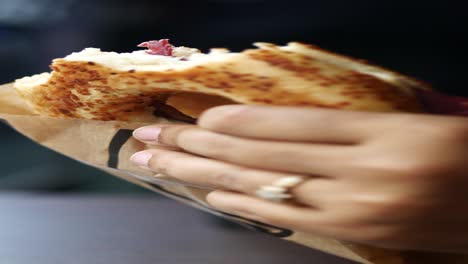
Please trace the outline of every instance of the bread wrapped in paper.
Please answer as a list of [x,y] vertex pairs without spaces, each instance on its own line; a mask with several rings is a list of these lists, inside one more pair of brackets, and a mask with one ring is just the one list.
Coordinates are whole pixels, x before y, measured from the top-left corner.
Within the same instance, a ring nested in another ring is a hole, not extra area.
[[[196,188],[168,178],[155,177],[150,173],[131,164],[128,158],[134,153],[143,149],[144,145],[131,138],[132,129],[152,122],[161,123],[169,122],[157,116],[168,117],[184,122],[193,122],[204,110],[213,106],[228,104],[283,105],[309,107],[321,107],[350,110],[392,112],[422,112],[467,115],[468,99],[449,97],[433,92],[426,85],[397,73],[356,60],[327,52],[316,47],[295,42],[282,47],[266,43],[256,43],[257,48],[236,53],[223,49],[213,49],[207,55],[191,48],[170,46],[165,40],[140,44],[150,50],[130,53],[103,52],[98,49],[88,49],[53,61],[51,73],[45,73],[17,80],[14,87],[39,116],[34,116],[8,85],[0,89],[0,118],[22,133],[39,143],[70,157],[195,207],[260,231],[291,241],[360,262],[373,264],[432,263],[468,263],[468,256],[459,255],[401,252],[364,246],[291,230],[283,229],[232,215],[228,215],[209,207],[204,199],[208,190]],[[131,121],[127,122],[104,122],[84,119]]]

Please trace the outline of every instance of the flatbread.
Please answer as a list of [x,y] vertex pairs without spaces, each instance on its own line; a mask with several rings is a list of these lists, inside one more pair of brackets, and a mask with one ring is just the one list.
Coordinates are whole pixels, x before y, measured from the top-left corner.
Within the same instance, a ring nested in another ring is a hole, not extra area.
[[213,49],[208,55],[184,47],[179,56],[172,57],[148,54],[141,51],[123,54],[103,52],[97,49],[88,49],[61,59],[54,60],[51,66],[52,72],[16,80],[15,87],[20,94],[34,109],[38,114],[55,117],[68,117],[101,120],[146,121],[155,120],[155,108],[162,103],[171,105],[176,109],[189,116],[196,118],[205,110],[213,106],[236,103],[240,104],[318,107],[349,110],[391,112],[399,111],[412,112],[421,112],[422,108],[414,89],[428,89],[425,85],[415,80],[393,72],[342,56],[330,53],[310,45],[293,42],[284,47],[266,43],[256,43],[257,48],[236,53],[221,49]]

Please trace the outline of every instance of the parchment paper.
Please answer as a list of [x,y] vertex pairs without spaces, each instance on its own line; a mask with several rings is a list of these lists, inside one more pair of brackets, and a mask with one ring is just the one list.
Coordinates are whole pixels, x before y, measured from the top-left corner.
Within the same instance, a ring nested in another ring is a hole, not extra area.
[[[105,171],[110,174],[177,200],[204,211],[236,222],[248,228],[326,252],[363,263],[384,264],[417,263],[468,263],[468,257],[460,255],[400,252],[375,248],[353,244],[273,226],[217,211],[210,207],[204,199],[209,190],[201,186],[192,186],[167,177],[156,177],[149,172],[132,165],[129,161],[129,157],[136,151],[143,150],[145,146],[131,137],[132,129],[148,124],[142,123],[131,123],[111,121],[99,121],[43,117],[35,115],[16,93],[13,88],[12,84],[0,85],[0,120],[12,127],[20,133],[41,145],[78,161]],[[160,118],[159,123],[170,123],[167,119]]]

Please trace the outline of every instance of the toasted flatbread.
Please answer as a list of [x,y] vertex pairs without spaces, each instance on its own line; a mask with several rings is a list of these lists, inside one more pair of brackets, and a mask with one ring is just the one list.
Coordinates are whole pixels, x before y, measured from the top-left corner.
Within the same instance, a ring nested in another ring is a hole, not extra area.
[[206,54],[194,49],[183,47],[174,47],[172,56],[153,55],[142,50],[129,53],[102,52],[98,49],[89,48],[60,59],[55,59],[51,65],[52,73],[45,73],[17,80],[14,86],[21,95],[40,115],[101,120],[148,121],[154,120],[162,104],[170,106],[191,118],[196,118],[205,110],[216,105],[235,104],[274,105],[312,107],[321,107],[347,110],[393,112],[397,111],[412,112],[422,112],[422,108],[414,89],[428,89],[424,84],[394,72],[356,60],[324,51],[314,46],[293,42],[284,47],[266,43],[255,43],[256,48],[237,53],[222,49],[213,49]]

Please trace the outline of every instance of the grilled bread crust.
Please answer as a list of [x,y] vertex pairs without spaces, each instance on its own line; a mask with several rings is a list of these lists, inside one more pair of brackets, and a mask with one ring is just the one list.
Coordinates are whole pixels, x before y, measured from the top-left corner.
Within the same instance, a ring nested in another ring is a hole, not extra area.
[[164,102],[195,118],[204,110],[212,106],[235,103],[241,104],[316,107],[363,111],[398,112],[423,112],[422,107],[416,96],[415,89],[429,89],[426,85],[397,73],[356,60],[322,50],[315,46],[293,42],[284,47],[266,43],[256,43],[257,49],[249,49],[239,53],[228,52],[222,59],[205,59],[198,61],[188,56],[190,66],[168,65],[160,70],[149,70],[136,64],[131,68],[123,69],[91,59],[86,61],[69,59],[56,59],[51,66],[52,72],[16,80],[15,87],[20,94],[40,115],[101,120],[146,121],[150,122],[155,119],[154,112],[156,103]]

